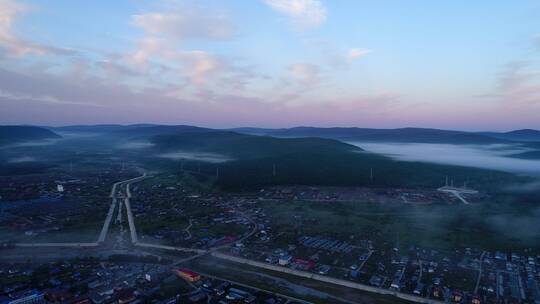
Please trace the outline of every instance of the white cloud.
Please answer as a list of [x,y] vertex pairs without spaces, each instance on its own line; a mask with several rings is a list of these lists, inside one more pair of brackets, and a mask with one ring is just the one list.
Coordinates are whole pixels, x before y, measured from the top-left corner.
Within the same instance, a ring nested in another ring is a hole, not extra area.
[[162,54],[161,58],[162,57],[170,57],[170,44],[167,44],[165,40],[153,37],[144,37],[137,42],[137,46],[136,50],[127,56],[128,62],[136,65],[141,66],[147,64],[151,57],[157,54]]
[[8,53],[15,56],[21,56],[27,53],[43,53],[44,51],[39,48],[21,40],[15,35],[14,24],[17,18],[24,13],[28,11],[28,7],[12,0],[2,0],[0,3],[0,45],[6,49],[7,49]]
[[299,85],[303,89],[310,87],[311,88],[320,85],[321,81],[321,71],[319,66],[314,64],[306,63],[296,63],[288,66],[288,71],[291,78],[293,82]]
[[191,83],[196,85],[204,83],[207,79],[217,75],[223,70],[224,66],[222,62],[217,58],[211,54],[207,52],[203,51],[188,51],[180,54],[184,62],[186,69],[187,75]]
[[23,39],[17,36],[14,27],[15,21],[21,17],[24,13],[28,12],[31,8],[14,0],[0,0],[0,47],[6,50],[9,55],[16,57],[20,57],[29,54],[42,55],[51,54],[68,55],[76,52],[73,50],[54,47],[44,45]]
[[174,7],[164,12],[154,12],[137,15],[132,16],[133,24],[141,28],[148,34],[164,37],[178,41],[189,39],[223,39],[230,38],[234,32],[234,27],[226,14],[205,9],[198,8]]
[[349,49],[346,55],[346,59],[349,63],[360,57],[364,56],[370,53],[372,51],[368,49],[354,48],[350,48],[352,49]]
[[321,25],[327,20],[327,11],[321,1],[317,0],[263,0],[266,4],[276,11],[289,17],[293,20],[294,23],[302,28],[313,28]]
[[183,43],[188,40],[219,40],[231,38],[235,31],[233,24],[227,14],[210,9],[205,9],[201,7],[190,7],[173,3],[162,11],[152,12],[132,16],[132,24],[143,30],[143,35],[137,43],[136,49],[125,57],[127,63],[132,65],[136,68],[147,68],[160,64],[167,67],[172,73],[185,79],[187,83],[194,85],[202,85],[226,72],[226,64],[218,57],[208,52],[201,50],[187,50],[182,48]]
[[222,72],[226,70],[226,64],[219,58],[211,53],[201,50],[185,50],[179,49],[171,45],[162,39],[147,37],[139,42],[137,49],[132,53],[127,55],[126,62],[132,66],[125,69],[129,70],[143,70],[148,74],[152,68],[159,66],[161,70],[166,69],[168,72],[186,79],[191,85],[201,85],[207,82],[210,78],[214,78]]

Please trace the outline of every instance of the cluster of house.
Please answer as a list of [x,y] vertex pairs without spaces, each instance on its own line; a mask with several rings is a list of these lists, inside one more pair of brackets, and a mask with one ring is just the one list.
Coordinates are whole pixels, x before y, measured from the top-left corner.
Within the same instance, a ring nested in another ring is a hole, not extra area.
[[388,202],[420,204],[437,203],[450,203],[455,200],[452,196],[433,190],[408,189],[404,188],[381,188],[345,187],[324,187],[302,186],[278,186],[260,190],[259,196],[262,198],[271,199],[289,199],[319,201],[356,201],[361,200],[364,202],[370,202],[374,203],[383,201]]
[[[13,177],[7,180],[0,178],[0,228],[11,233],[4,235],[4,239],[0,239],[0,243],[21,242],[29,242],[28,237],[61,231],[66,225],[70,225],[69,221],[75,222],[82,221],[89,214],[99,214],[104,205],[96,203],[108,197],[109,187],[117,177],[103,172],[93,172],[84,177],[76,178],[63,174],[57,174]],[[79,198],[84,196],[84,200]]]
[[343,253],[350,253],[354,247],[345,241],[336,240],[332,240],[316,237],[305,236],[301,236],[297,241],[304,246],[311,248],[327,250],[332,252]]
[[299,236],[296,244],[288,245],[286,249],[263,246],[255,242],[243,244],[240,249],[232,248],[231,253],[252,259],[297,270],[302,270],[368,285],[383,289],[389,289],[418,296],[456,303],[469,303],[473,304],[492,303],[540,303],[540,255],[530,252],[526,255],[520,255],[516,253],[508,254],[501,252],[490,252],[467,248],[446,254],[435,250],[428,250],[412,246],[402,252],[397,248],[375,248],[370,241],[365,240],[353,246],[342,240],[334,240],[326,237],[310,236]]
[[0,304],[27,304],[57,302],[74,304],[135,303],[140,303],[142,299],[150,297],[159,291],[159,287],[166,278],[171,275],[166,267],[153,265],[135,264],[124,265],[111,262],[101,262],[91,259],[81,259],[83,260],[37,264],[0,264],[0,273],[2,285],[0,292]]
[[483,269],[479,284],[480,292],[493,300],[502,299],[509,299],[516,303],[540,303],[540,255],[535,255],[531,252],[521,254],[514,252],[508,254],[504,252],[498,251],[496,252],[485,252],[482,258],[482,267]]
[[214,303],[262,303],[269,304],[286,303],[296,303],[275,295],[245,286],[239,286],[227,281],[216,278],[209,278],[189,269],[183,268],[170,268],[166,266],[137,263],[125,264],[121,263],[105,262],[90,259],[68,262],[60,262],[34,265],[0,264],[0,304],[40,304],[53,303],[82,304],[126,304],[151,303],[162,304],[185,303],[205,303],[212,298]]

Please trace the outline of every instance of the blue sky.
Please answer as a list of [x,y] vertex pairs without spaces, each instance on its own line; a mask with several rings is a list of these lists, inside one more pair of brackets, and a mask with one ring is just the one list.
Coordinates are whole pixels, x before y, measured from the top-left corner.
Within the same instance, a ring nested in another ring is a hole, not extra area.
[[298,125],[386,127],[414,126],[474,130],[504,130],[520,128],[540,128],[540,1],[349,1],[307,0],[198,1],[163,0],[155,1],[62,1],[0,0],[0,124],[45,124],[136,123],[143,122],[230,127],[244,126],[285,127]]

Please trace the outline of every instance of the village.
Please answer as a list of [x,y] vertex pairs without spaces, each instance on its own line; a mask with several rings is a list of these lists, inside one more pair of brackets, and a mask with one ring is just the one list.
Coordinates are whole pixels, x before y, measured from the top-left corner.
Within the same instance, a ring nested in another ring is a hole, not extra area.
[[[263,269],[272,270],[278,277],[280,272],[304,276],[338,285],[354,284],[354,288],[399,296],[415,302],[434,301],[458,303],[539,303],[540,254],[533,251],[492,251],[472,247],[458,248],[448,251],[386,239],[381,235],[346,233],[352,227],[332,230],[315,217],[309,217],[313,210],[305,212],[296,205],[314,202],[334,209],[355,200],[380,200],[379,204],[406,206],[412,204],[458,204],[450,195],[436,191],[408,189],[345,189],[341,195],[338,188],[292,187],[270,188],[248,193],[230,193],[195,191],[170,176],[156,181],[149,179],[134,185],[131,206],[140,242],[171,248],[184,248],[238,263],[247,263]],[[257,288],[245,281],[237,282],[222,278],[181,263],[177,259],[191,260],[198,257],[149,249],[145,252],[159,256],[160,260],[136,261],[115,260],[117,251],[130,252],[131,245],[124,243],[118,248],[118,239],[108,238],[103,245],[113,252],[105,258],[57,262],[20,267],[14,262],[1,262],[3,303],[12,303],[19,298],[71,303],[139,303],[151,298],[160,303],[291,303],[303,301],[295,297]],[[37,198],[23,191],[33,203],[19,206],[16,202],[26,201],[12,197],[13,204],[4,205],[1,219],[10,231],[24,232],[23,241],[45,237],[67,228],[66,218],[86,218],[93,213],[97,214],[96,223],[104,220],[107,204],[66,203],[76,196],[99,198],[108,196],[107,190],[98,195],[94,191],[112,179],[94,176],[87,179],[73,179],[59,182],[58,177],[31,187],[38,190]],[[272,205],[289,206],[295,212],[274,213]],[[17,245],[13,238],[3,240],[3,246],[10,249]],[[36,204],[41,205],[41,213],[37,217],[32,210]],[[10,187],[21,187],[13,182]]]
[[197,303],[204,299],[206,303],[228,303],[241,298],[246,300],[245,303],[266,303],[270,304],[287,303],[302,303],[277,295],[230,282],[202,275],[186,269],[170,267],[162,264],[152,264],[137,262],[127,263],[111,261],[105,262],[89,258],[70,261],[54,262],[39,264],[0,264],[0,271],[2,290],[0,290],[0,303],[13,303],[12,298],[24,299],[16,303],[39,303],[54,302],[83,304],[122,303],[144,303],[151,300],[162,303]]

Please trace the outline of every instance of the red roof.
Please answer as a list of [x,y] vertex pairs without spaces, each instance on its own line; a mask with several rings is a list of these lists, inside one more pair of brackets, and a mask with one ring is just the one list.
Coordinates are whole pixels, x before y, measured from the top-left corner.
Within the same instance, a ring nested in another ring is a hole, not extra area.
[[316,263],[310,260],[306,260],[295,258],[294,260],[293,258],[293,262],[297,264],[303,265],[309,267],[314,267]]
[[199,274],[188,269],[182,268],[184,269],[179,269],[178,271],[191,277],[195,277],[199,276]]

